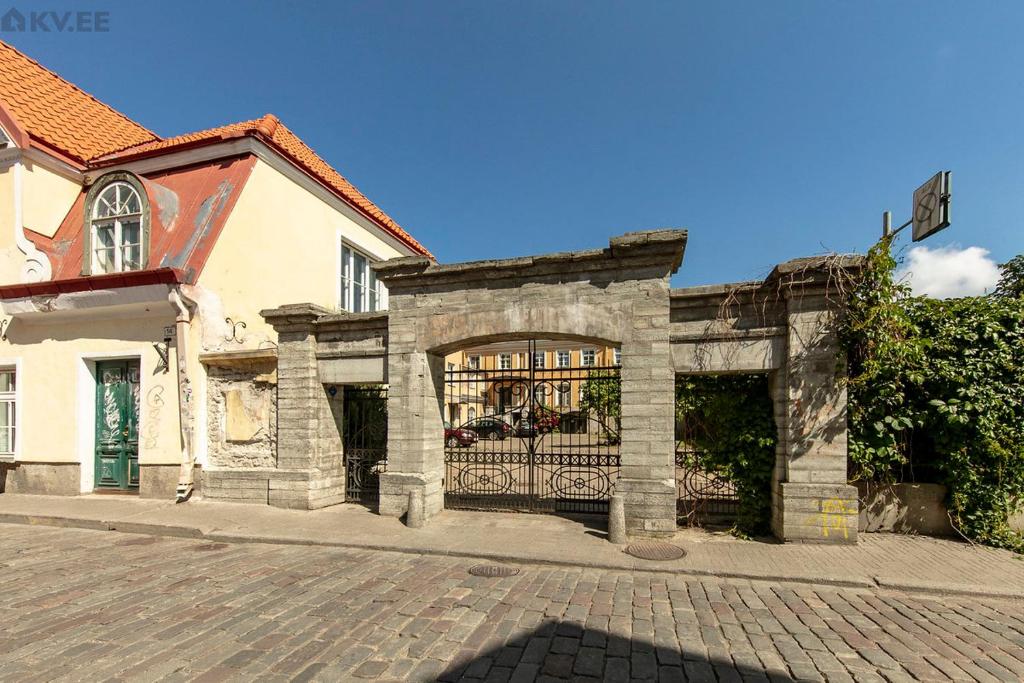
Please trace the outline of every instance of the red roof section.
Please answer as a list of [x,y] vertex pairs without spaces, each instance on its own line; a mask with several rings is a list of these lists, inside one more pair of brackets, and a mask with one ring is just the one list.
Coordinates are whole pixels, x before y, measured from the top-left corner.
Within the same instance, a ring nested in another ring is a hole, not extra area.
[[[149,268],[172,268],[181,272],[189,283],[196,282],[256,161],[255,156],[247,155],[226,162],[153,173],[141,178],[150,206]],[[54,280],[65,280],[80,277],[83,265],[84,207],[87,190],[83,190],[52,239],[38,233],[26,233],[35,245],[50,258]]]
[[32,138],[82,163],[100,155],[130,146],[158,139],[158,136],[44,67],[0,40],[0,96],[10,113]]
[[[233,137],[248,136],[259,138],[317,180],[347,203],[416,252],[432,257],[429,251],[272,115],[194,133],[163,139],[44,67],[4,42],[0,43],[0,120],[20,127],[34,142],[85,167],[97,168],[130,159],[167,153],[198,144],[206,144]],[[21,131],[7,131],[14,136]]]
[[260,139],[309,173],[348,203],[418,253],[432,257],[428,250],[333,168],[272,114],[268,114],[261,118],[240,122],[174,137],[140,144],[97,159],[97,163],[113,163],[167,152],[177,149],[244,136],[251,136]]
[[99,291],[134,286],[161,284],[178,284],[186,282],[183,273],[173,268],[160,268],[73,278],[59,281],[49,281],[0,286],[0,301],[31,296],[52,295],[85,291]]

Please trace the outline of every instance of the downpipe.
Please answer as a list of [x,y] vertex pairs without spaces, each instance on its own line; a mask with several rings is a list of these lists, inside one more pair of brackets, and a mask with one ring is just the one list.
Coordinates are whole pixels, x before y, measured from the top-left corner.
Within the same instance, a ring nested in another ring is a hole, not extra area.
[[174,286],[168,294],[169,301],[176,311],[175,325],[176,339],[177,391],[182,458],[176,494],[176,503],[187,502],[194,490],[194,453],[192,441],[192,430],[193,414],[192,407],[193,393],[187,367],[187,348],[191,317],[191,311],[179,286]]

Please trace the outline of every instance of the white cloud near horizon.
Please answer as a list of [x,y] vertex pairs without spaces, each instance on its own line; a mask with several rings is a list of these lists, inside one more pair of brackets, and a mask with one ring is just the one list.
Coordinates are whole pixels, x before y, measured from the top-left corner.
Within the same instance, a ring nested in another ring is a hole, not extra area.
[[989,250],[976,246],[965,247],[948,246],[932,249],[921,244],[910,249],[903,265],[897,274],[900,279],[905,278],[910,284],[914,295],[923,295],[935,298],[950,298],[981,295],[994,290],[1000,275],[998,264],[989,257]]

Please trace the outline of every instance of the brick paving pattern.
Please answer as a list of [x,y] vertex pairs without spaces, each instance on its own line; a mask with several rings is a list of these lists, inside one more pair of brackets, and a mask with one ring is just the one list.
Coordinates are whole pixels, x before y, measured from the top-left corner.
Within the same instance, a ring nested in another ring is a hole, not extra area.
[[1006,600],[953,598],[783,583],[707,580],[668,574],[529,566],[512,578],[471,577],[472,560],[302,546],[220,543],[81,530],[0,525],[0,568],[4,581],[0,612],[0,680],[281,681],[407,680],[411,681],[654,680],[670,681],[813,680],[842,681],[966,680],[1013,681],[1024,679],[1024,604]]

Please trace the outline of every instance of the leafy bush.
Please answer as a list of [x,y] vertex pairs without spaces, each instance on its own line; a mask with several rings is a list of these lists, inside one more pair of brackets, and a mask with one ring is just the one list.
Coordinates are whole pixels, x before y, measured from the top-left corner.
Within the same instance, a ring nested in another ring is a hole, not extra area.
[[[1024,552],[1024,538],[1010,529],[1007,518],[1024,502],[1024,299],[1016,295],[1013,274],[1004,265],[1004,277],[995,295],[944,300],[911,297],[906,287],[892,281],[894,265],[887,239],[870,250],[867,268],[851,296],[839,334],[849,358],[849,448],[852,478],[883,482],[900,481],[913,463],[930,465],[949,490],[948,506],[954,527],[971,540]],[[1019,257],[1006,266],[1024,263]]]
[[677,437],[685,441],[687,446],[702,452],[701,467],[729,480],[735,485],[739,499],[739,514],[734,531],[740,535],[756,535],[770,531],[771,503],[771,480],[775,462],[776,431],[767,377],[763,375],[741,375],[737,376],[691,376],[679,378],[676,384],[676,407]]

